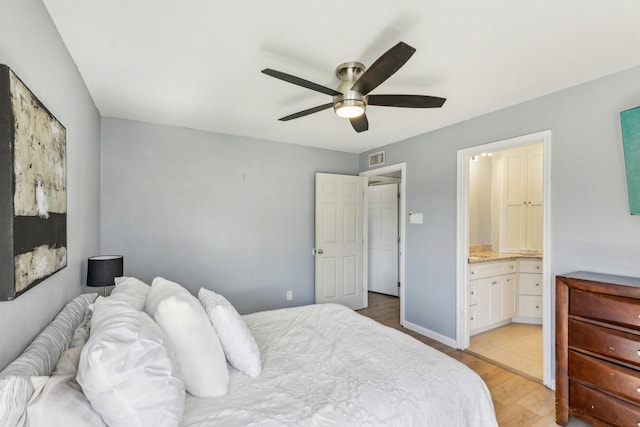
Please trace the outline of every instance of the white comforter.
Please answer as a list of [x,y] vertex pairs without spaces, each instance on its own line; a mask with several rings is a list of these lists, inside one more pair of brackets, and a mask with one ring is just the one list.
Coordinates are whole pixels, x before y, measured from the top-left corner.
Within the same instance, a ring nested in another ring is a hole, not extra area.
[[399,331],[383,326],[340,305],[326,304],[269,311],[242,316],[254,335],[261,352],[263,370],[259,377],[253,379],[230,367],[230,391],[225,397],[208,399],[188,396],[182,425],[187,426],[425,426],[449,427],[476,426],[486,427],[497,426],[492,401],[485,384],[478,375],[459,362]]

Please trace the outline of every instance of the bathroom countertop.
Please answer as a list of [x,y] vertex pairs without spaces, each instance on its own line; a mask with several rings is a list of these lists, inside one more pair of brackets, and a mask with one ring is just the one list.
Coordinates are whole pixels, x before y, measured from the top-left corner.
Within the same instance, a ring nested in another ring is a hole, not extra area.
[[511,260],[515,260],[524,258],[531,259],[542,259],[542,254],[531,254],[509,253],[502,253],[486,251],[484,252],[475,252],[469,255],[468,262],[470,264],[483,263],[497,261]]

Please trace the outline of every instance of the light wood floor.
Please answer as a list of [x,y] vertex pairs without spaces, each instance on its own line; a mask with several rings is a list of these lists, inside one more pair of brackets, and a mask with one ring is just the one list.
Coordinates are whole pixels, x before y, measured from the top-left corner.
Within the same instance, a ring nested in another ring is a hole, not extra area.
[[512,323],[472,336],[468,350],[474,354],[520,374],[542,384],[543,371],[542,326],[538,325],[515,323]]
[[[369,305],[366,309],[358,310],[360,314],[367,316],[385,325],[399,330],[406,333],[465,364],[480,375],[487,385],[492,396],[498,422],[501,427],[555,427],[555,396],[554,392],[541,385],[470,354],[450,347],[402,327],[399,322],[399,298],[375,293],[369,292]],[[572,418],[569,426],[575,427],[588,425]]]

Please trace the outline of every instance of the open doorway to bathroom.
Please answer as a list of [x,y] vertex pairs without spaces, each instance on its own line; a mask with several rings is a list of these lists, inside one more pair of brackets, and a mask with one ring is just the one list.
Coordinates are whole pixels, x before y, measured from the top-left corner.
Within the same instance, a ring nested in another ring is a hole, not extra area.
[[458,346],[521,375],[549,386],[551,358],[550,349],[550,276],[548,272],[548,215],[549,211],[547,153],[550,142],[550,131],[481,146],[459,152],[458,215],[458,299],[459,313]]

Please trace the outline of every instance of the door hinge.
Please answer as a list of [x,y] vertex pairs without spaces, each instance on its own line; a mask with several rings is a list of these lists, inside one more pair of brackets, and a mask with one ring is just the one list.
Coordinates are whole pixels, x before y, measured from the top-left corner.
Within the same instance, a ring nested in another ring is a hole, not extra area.
[[397,243],[400,243],[400,238],[398,235],[397,239]]
[[400,288],[401,286],[401,282],[398,281],[397,283],[397,287]]
[[397,195],[397,199],[400,199],[400,194],[398,191]]

